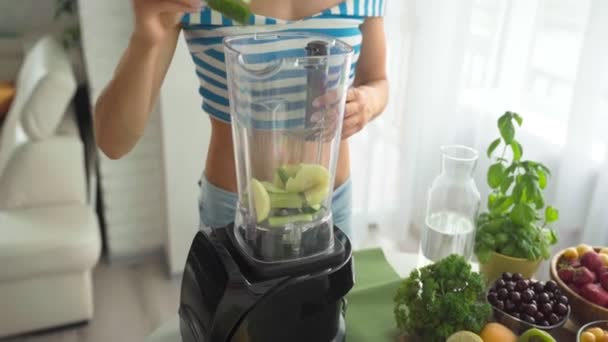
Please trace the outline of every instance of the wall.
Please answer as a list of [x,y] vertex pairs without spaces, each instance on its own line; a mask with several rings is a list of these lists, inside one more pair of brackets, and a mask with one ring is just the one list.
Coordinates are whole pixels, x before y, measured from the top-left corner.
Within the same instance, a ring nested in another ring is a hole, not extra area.
[[[117,162],[101,157],[102,188],[104,192],[110,251],[112,258],[137,256],[162,248],[166,254],[170,273],[179,273],[183,268],[189,246],[198,226],[197,198],[198,194],[197,182],[202,172],[210,130],[208,118],[201,112],[198,83],[183,37],[178,44],[174,59],[169,69],[160,94],[159,104],[153,114],[145,134],[132,153]],[[83,38],[83,46],[93,102],[110,78],[121,55],[127,45],[132,26],[132,15],[129,0],[108,0],[102,1],[80,0],[81,29]]]
[[[101,188],[103,194],[107,241],[110,260],[130,258],[160,251],[164,243],[164,232],[166,228],[166,204],[164,182],[160,113],[158,109],[152,113],[150,121],[144,135],[131,153],[117,161],[109,160],[100,152],[100,166]],[[93,104],[111,77],[122,53],[127,45],[132,26],[132,18],[130,1],[120,0],[92,1],[84,0],[79,2],[83,51],[86,63],[92,104]]]
[[161,119],[162,123],[165,179],[168,227],[165,248],[171,273],[180,273],[183,269],[190,243],[198,227],[199,217],[197,201],[199,193],[197,183],[200,178],[204,165],[210,133],[209,118],[200,110],[201,100],[198,90],[199,83],[194,71],[194,67],[184,39],[180,37],[174,58],[166,77],[162,88],[160,104],[162,115]]

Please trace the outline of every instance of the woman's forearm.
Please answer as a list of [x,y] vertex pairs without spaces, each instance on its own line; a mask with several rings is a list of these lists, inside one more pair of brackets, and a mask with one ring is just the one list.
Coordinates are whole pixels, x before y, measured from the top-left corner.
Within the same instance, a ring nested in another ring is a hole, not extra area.
[[142,135],[149,117],[151,98],[153,93],[152,86],[153,76],[159,53],[158,47],[143,44],[133,37],[119,64],[113,77],[100,96],[96,104],[94,121],[95,125],[96,138],[98,145],[107,156],[114,159],[119,158],[130,150]]

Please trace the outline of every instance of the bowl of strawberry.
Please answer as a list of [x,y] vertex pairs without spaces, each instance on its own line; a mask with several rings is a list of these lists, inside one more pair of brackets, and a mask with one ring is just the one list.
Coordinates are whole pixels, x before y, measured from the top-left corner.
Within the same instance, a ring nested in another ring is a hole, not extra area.
[[512,274],[507,272],[494,282],[487,293],[487,299],[493,309],[495,319],[515,332],[520,334],[531,328],[536,328],[547,331],[556,329],[564,325],[569,318],[571,310],[568,299],[559,288],[556,282],[551,280],[546,282],[525,278],[519,273]]
[[576,247],[567,248],[556,254],[552,260],[550,273],[551,279],[555,281],[560,289],[568,298],[572,307],[572,319],[581,325],[592,321],[603,320],[608,320],[608,248],[595,248],[582,244]]

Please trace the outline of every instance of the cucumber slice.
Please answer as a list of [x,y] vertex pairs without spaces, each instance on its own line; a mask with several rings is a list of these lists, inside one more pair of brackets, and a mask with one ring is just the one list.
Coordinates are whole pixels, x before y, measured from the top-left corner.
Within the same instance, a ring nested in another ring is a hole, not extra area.
[[248,23],[251,12],[248,4],[249,3],[241,0],[207,0],[206,2],[210,8],[221,13],[225,16],[238,22],[242,24]]
[[[289,192],[302,192],[313,188],[318,185],[325,185],[329,184],[329,171],[323,166],[316,164],[302,164],[294,178],[290,178],[285,184],[285,189]],[[316,204],[315,202],[310,204]]]
[[295,214],[297,215],[283,216],[279,217],[273,216],[268,219],[268,224],[269,222],[270,226],[277,227],[284,226],[291,223],[302,222],[309,222],[313,220],[313,216],[310,214]]
[[272,183],[265,181],[263,181],[261,182],[265,189],[270,193],[286,193],[288,192]]
[[326,183],[322,184],[319,184],[308,190],[304,193],[306,201],[310,206],[320,205],[326,198],[329,193],[329,185]]
[[321,209],[321,205],[319,204],[315,205],[309,206],[305,206],[302,210],[304,213],[315,214]]
[[301,194],[295,193],[269,193],[270,203],[271,208],[302,208],[304,201]]
[[268,216],[270,212],[271,204],[270,198],[268,193],[262,184],[258,180],[251,178],[250,190],[253,195],[254,204],[256,213],[256,218],[258,223],[264,221]]

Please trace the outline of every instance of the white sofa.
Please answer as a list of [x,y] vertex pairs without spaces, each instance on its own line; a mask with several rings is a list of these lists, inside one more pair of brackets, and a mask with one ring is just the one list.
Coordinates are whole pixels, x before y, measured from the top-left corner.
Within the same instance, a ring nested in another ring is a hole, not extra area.
[[0,132],[0,338],[90,320],[93,314],[92,270],[100,257],[101,241],[98,219],[92,204],[88,202],[84,149],[70,105],[76,89],[76,83],[69,59],[61,46],[50,37],[40,39],[27,54],[17,79],[17,94]]

